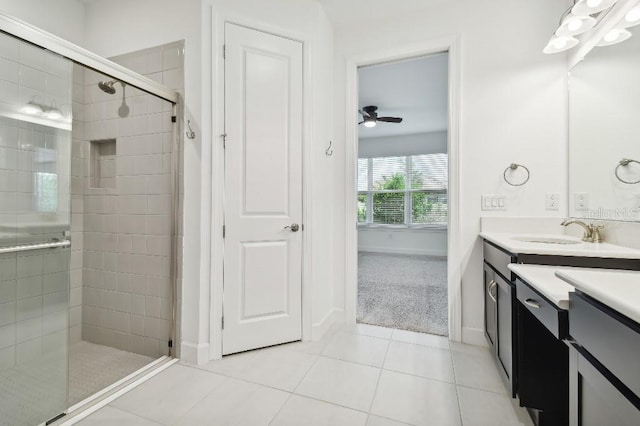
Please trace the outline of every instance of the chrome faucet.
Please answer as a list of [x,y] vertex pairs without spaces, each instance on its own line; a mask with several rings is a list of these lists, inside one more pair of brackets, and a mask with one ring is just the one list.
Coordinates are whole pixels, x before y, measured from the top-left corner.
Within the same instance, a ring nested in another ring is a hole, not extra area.
[[602,237],[600,231],[605,227],[602,225],[596,225],[592,223],[588,225],[582,221],[577,219],[566,219],[560,224],[563,226],[567,226],[573,224],[579,225],[584,229],[584,233],[582,241],[586,242],[597,243],[602,243]]

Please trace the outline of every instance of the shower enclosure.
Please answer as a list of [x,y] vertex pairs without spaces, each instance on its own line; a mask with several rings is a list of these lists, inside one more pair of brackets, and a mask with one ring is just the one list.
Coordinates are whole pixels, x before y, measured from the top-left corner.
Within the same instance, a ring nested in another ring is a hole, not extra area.
[[[177,277],[178,155],[175,124],[178,94],[151,80],[0,13],[0,213],[0,423],[14,425],[42,424],[77,408],[87,398],[106,387],[134,377],[135,373],[157,359],[173,355],[174,325],[174,305]],[[181,58],[181,44],[166,47],[168,52]]]

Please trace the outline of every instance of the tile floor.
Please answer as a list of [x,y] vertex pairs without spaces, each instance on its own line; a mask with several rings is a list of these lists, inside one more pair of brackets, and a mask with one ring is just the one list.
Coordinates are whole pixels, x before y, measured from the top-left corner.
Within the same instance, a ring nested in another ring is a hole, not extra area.
[[526,413],[508,396],[487,348],[453,343],[442,337],[358,324],[351,327],[337,327],[319,342],[299,342],[235,355],[197,367],[182,363],[176,364],[84,420],[81,425],[326,425],[330,426],[457,425],[531,425]]

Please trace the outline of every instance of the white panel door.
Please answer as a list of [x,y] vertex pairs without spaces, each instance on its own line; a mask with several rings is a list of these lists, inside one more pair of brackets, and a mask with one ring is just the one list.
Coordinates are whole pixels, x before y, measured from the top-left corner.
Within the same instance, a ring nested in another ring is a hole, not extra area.
[[223,355],[301,339],[302,203],[302,43],[231,24],[225,24],[225,131],[226,135],[225,168],[224,318],[223,337]]

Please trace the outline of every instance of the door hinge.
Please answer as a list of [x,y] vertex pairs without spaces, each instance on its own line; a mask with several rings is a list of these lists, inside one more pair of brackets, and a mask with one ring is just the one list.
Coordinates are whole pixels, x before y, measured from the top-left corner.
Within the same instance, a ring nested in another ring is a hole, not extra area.
[[171,340],[168,341],[168,346],[169,348],[173,348],[173,341]]
[[171,121],[172,123],[176,123],[177,121],[177,116],[171,116]]
[[226,149],[226,145],[227,135],[226,133],[222,134],[219,136],[222,138],[223,144],[223,148]]
[[224,316],[222,316],[221,321],[221,327],[223,331],[224,329]]
[[226,44],[224,44],[223,47],[223,59],[226,59]]
[[224,239],[226,236],[226,225],[223,225],[222,235]]
[[304,224],[301,224],[301,231],[304,231]]

